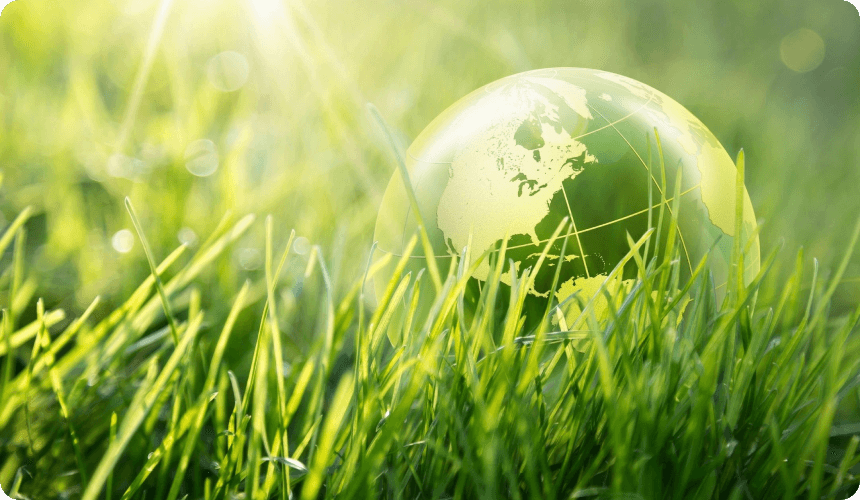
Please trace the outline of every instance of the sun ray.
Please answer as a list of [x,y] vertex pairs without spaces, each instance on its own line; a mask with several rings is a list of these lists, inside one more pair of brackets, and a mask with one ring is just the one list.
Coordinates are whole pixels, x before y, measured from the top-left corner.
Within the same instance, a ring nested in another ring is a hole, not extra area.
[[128,103],[117,139],[114,146],[115,152],[121,152],[124,148],[131,132],[152,67],[158,47],[162,38],[167,19],[173,4],[175,0],[161,0],[149,37],[143,59],[136,75]]
[[[356,175],[374,204],[380,204],[382,197],[382,193],[370,170],[361,148],[355,128],[348,124],[340,114],[327,86],[340,78],[328,78],[320,74],[320,66],[312,53],[312,49],[303,37],[296,23],[292,9],[288,9],[281,0],[249,0],[256,28],[255,33],[261,54],[267,64],[269,73],[276,79],[279,88],[284,90],[284,97],[288,99],[293,95],[287,90],[292,87],[284,70],[284,62],[290,54],[284,47],[289,47],[297,58],[308,81],[308,87],[318,102],[322,116],[328,119],[337,137],[339,146],[355,169]],[[355,95],[348,91],[350,98],[355,99]],[[293,104],[287,101],[288,106]]]

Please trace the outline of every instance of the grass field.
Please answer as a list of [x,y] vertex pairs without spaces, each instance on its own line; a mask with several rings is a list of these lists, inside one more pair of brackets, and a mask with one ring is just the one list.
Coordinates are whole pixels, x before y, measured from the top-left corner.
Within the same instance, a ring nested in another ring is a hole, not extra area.
[[[772,13],[764,3],[729,2],[716,6],[610,1],[584,3],[338,2],[187,0],[62,3],[16,0],[0,16],[0,483],[13,498],[562,498],[848,498],[860,483],[860,300],[857,185],[860,181],[860,18],[847,2],[826,0],[815,8],[799,3]],[[472,255],[441,271],[444,286],[437,298],[420,297],[396,275],[376,308],[361,285],[379,266],[368,265],[379,198],[395,167],[388,143],[365,110],[374,102],[403,148],[437,113],[476,87],[516,71],[549,66],[597,67],[633,77],[670,94],[704,121],[732,155],[745,148],[745,180],[762,226],[762,273],[748,286],[731,279],[726,301],[715,304],[706,261],[690,281],[680,280],[676,245],[661,253],[646,238],[631,242],[625,265],[640,277],[630,290],[606,282],[607,313],[596,314],[590,297],[580,297],[583,315],[564,332],[551,325],[551,306],[524,325],[522,305],[534,268],[499,284],[499,254]],[[481,258],[491,260],[491,277],[471,306],[465,301],[470,267]],[[420,300],[433,300],[428,319],[411,315]]]

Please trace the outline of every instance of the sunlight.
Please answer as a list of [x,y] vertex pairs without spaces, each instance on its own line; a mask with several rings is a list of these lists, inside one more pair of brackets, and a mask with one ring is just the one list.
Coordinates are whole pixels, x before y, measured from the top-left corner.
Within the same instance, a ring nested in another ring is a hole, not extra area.
[[255,15],[257,16],[258,20],[270,20],[272,15],[281,14],[283,13],[284,6],[281,0],[248,0],[251,6]]

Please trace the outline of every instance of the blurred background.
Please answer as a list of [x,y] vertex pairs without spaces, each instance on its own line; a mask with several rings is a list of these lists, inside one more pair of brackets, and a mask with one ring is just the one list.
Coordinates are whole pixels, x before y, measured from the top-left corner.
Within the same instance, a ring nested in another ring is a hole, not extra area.
[[[804,246],[807,266],[817,257],[825,273],[838,265],[860,207],[860,14],[844,0],[680,2],[622,0],[465,2],[460,0],[352,1],[256,0],[115,0],[66,2],[18,0],[6,7],[0,20],[0,225],[5,228],[26,205],[37,215],[26,225],[31,294],[46,298],[46,304],[79,313],[98,294],[115,306],[150,273],[122,201],[126,195],[134,202],[158,259],[183,242],[194,248],[210,234],[225,213],[274,215],[279,243],[295,228],[299,236],[294,248],[300,255],[318,243],[331,266],[336,289],[344,290],[363,272],[380,198],[395,168],[383,139],[368,115],[366,102],[374,103],[405,146],[442,110],[477,87],[512,73],[541,67],[568,66],[598,68],[632,77],[665,92],[693,112],[712,130],[733,157],[744,147],[747,160],[747,186],[760,223],[763,255],[785,242],[773,279],[788,272],[798,248]],[[261,219],[227,258],[202,279],[205,302],[227,304],[244,278],[261,278],[264,238]],[[855,257],[837,294],[837,303],[854,304],[860,291],[860,258]]]

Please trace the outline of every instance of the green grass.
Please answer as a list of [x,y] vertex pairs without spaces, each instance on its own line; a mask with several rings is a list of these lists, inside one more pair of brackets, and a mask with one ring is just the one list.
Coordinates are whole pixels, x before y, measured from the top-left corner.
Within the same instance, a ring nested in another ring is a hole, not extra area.
[[[316,245],[306,256],[292,253],[295,231],[278,251],[273,218],[265,219],[265,279],[245,282],[225,315],[209,312],[197,280],[255,221],[253,216],[223,223],[193,255],[182,245],[158,264],[130,201],[126,205],[154,273],[117,308],[91,321],[98,299],[74,322],[38,302],[36,322],[20,326],[26,211],[8,228],[0,243],[15,250],[3,275],[12,306],[3,310],[2,389],[0,476],[13,498],[225,498],[845,498],[857,488],[858,442],[851,425],[832,426],[836,408],[845,397],[855,397],[860,379],[860,338],[852,334],[860,319],[860,307],[847,315],[831,315],[830,302],[860,235],[860,221],[848,240],[845,258],[826,283],[814,265],[811,290],[805,290],[801,252],[794,271],[774,294],[760,288],[780,253],[773,251],[751,285],[732,278],[724,303],[717,305],[705,260],[687,283],[680,282],[678,243],[661,252],[652,230],[635,242],[601,289],[611,307],[598,317],[590,297],[574,297],[583,313],[566,331],[552,329],[555,306],[548,304],[533,330],[524,330],[524,298],[538,269],[524,269],[504,294],[499,280],[505,249],[453,261],[438,294],[428,300],[397,271],[376,310],[367,310],[362,283],[381,267],[377,262],[345,293],[334,295],[324,253]],[[299,262],[304,289],[293,303],[278,297],[284,268]],[[301,318],[312,341],[307,355],[286,356],[284,342],[298,333],[281,331]],[[471,270],[484,258],[491,260],[491,278],[476,296],[467,297]],[[634,287],[613,286],[625,265],[639,269]],[[253,354],[249,364],[231,362],[230,350]],[[434,302],[426,318],[416,313],[421,299]],[[741,244],[735,246],[737,268],[743,268]],[[393,347],[387,338],[404,339]]]

